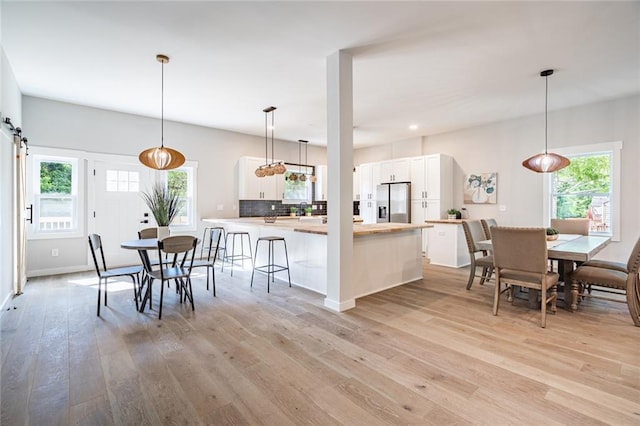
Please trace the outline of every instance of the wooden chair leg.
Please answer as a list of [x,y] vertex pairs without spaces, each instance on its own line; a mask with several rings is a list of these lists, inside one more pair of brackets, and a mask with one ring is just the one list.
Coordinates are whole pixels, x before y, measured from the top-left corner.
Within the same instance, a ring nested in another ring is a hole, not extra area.
[[467,284],[466,289],[469,290],[471,289],[475,275],[476,266],[475,268],[475,263],[472,258],[471,260],[470,269],[470,273]]
[[494,294],[493,315],[495,316],[497,315],[499,307],[499,301],[501,293],[500,288],[501,287],[500,283],[497,279],[496,281]]

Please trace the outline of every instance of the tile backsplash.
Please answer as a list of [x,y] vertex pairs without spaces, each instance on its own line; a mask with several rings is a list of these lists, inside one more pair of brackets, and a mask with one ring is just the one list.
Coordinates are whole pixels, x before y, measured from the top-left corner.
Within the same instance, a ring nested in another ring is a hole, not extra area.
[[[300,208],[300,205],[292,204],[284,204],[278,200],[239,200],[239,217],[263,217],[267,215],[284,216],[290,216],[290,207],[296,207]],[[326,201],[317,201],[306,205],[316,208],[312,211],[312,215],[327,215],[327,205]],[[359,202],[356,200],[353,204],[354,215],[359,215]],[[298,211],[298,216],[305,213]]]

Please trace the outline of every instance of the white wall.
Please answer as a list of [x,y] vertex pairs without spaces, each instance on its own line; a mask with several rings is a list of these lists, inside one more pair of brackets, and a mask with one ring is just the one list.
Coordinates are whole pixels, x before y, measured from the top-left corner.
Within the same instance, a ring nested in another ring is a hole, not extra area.
[[[437,153],[448,154],[454,158],[454,207],[466,207],[472,218],[495,217],[499,224],[521,226],[544,226],[542,204],[544,175],[534,173],[521,166],[522,160],[542,151],[544,147],[544,115],[536,115],[448,133],[423,137],[422,155]],[[623,98],[549,113],[549,148],[573,146],[619,141],[623,142],[621,173],[621,242],[611,244],[598,257],[626,261],[634,243],[640,235],[640,222],[637,218],[640,205],[637,186],[640,181],[640,95]],[[477,172],[498,172],[498,203],[494,205],[463,205],[462,186],[463,175]],[[386,160],[391,146],[357,150],[353,157],[357,163]],[[500,205],[506,206],[506,212],[498,211]]]
[[[0,125],[0,254],[0,307],[2,307],[13,294],[13,283],[16,278],[13,229],[15,228],[12,213],[15,207],[13,195],[13,177],[14,171],[13,138],[11,133],[5,125]],[[22,122],[21,107],[21,94],[11,68],[0,42],[0,110],[1,118],[10,117],[15,127],[20,127]]]
[[[150,118],[87,107],[44,99],[25,96],[23,100],[24,124],[29,130],[29,140],[33,145],[95,152],[137,156],[141,150],[160,145],[160,119]],[[264,157],[264,138],[165,120],[164,131],[165,145],[180,151],[190,160],[198,161],[198,213],[200,218],[215,217],[220,218],[237,217],[237,161],[242,155]],[[70,270],[84,268],[87,264],[86,238],[77,239],[29,241],[27,245],[27,258],[39,259],[37,267],[27,264],[28,274],[35,269],[40,271],[65,269]],[[298,163],[298,144],[275,140],[275,157],[283,161]],[[324,147],[308,146],[308,160],[310,164],[326,164],[326,151]],[[59,247],[61,253],[71,253],[68,257],[56,257],[46,256],[51,247]],[[202,223],[196,235],[201,235]],[[218,205],[223,205],[223,210],[218,210]]]

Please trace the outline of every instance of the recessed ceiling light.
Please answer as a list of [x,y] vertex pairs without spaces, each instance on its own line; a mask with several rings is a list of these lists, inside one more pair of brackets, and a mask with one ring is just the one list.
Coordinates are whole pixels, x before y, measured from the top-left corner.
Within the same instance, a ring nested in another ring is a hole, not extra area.
[[416,124],[411,124],[410,126],[409,124],[409,129],[412,130],[416,130],[418,129],[418,125]]

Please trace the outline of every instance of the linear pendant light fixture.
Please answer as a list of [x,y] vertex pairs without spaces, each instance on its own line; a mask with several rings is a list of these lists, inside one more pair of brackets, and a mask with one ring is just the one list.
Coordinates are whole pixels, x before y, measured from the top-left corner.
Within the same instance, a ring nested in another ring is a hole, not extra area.
[[[273,176],[275,174],[284,174],[286,170],[286,167],[283,162],[275,162],[274,157],[274,111],[278,108],[271,106],[262,110],[265,114],[265,164],[258,167],[254,172],[257,177]],[[268,160],[268,116],[271,113],[271,164]]]
[[547,125],[548,114],[547,110],[548,102],[548,76],[552,75],[554,71],[553,69],[541,71],[540,76],[545,78],[545,149],[544,153],[537,154],[523,161],[522,165],[528,169],[538,173],[549,173],[557,171],[569,165],[570,164],[570,160],[558,154],[548,152],[547,145],[548,123]]
[[164,116],[163,111],[164,99],[164,64],[169,62],[169,57],[159,53],[156,58],[162,65],[161,101],[161,146],[145,150],[139,154],[139,161],[146,166],[158,170],[167,170],[174,169],[181,166],[185,161],[184,155],[178,151],[171,148],[164,147]]

